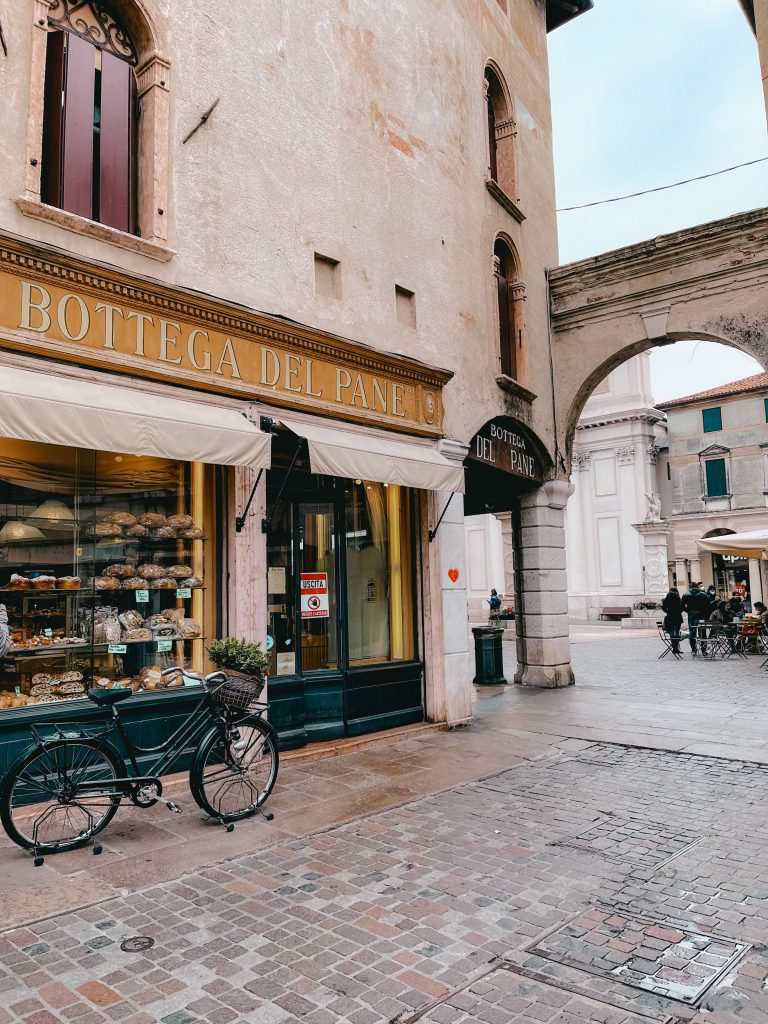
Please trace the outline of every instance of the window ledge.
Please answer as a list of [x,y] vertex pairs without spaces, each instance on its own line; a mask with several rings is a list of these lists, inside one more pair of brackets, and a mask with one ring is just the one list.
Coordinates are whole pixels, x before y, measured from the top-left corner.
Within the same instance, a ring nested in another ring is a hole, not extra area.
[[485,178],[485,187],[494,198],[518,223],[522,223],[526,218],[518,206],[499,185],[493,178]]
[[530,404],[535,400],[537,396],[506,374],[501,374],[496,376],[496,383],[500,388],[508,393],[517,397]]
[[76,233],[100,240],[140,254],[161,262],[168,262],[174,257],[176,251],[159,243],[148,240],[90,220],[21,195],[16,201],[17,208],[26,216],[53,224]]

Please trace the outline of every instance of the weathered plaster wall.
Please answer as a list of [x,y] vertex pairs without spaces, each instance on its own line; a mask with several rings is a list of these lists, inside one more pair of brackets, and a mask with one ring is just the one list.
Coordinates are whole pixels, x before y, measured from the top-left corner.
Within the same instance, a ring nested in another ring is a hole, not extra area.
[[[544,268],[557,262],[544,10],[538,0],[514,0],[508,16],[495,0],[393,0],[385,5],[369,0],[320,0],[311,6],[264,0],[244,14],[240,1],[205,5],[186,0],[141,0],[157,25],[160,49],[170,61],[170,192],[166,217],[168,245],[178,254],[165,264],[24,216],[14,204],[24,187],[34,0],[0,0],[9,57],[0,57],[0,93],[3,97],[3,145],[0,149],[0,228],[102,261],[239,302],[449,368],[457,375],[446,391],[446,433],[466,441],[480,424],[504,409],[502,394],[493,381],[496,371],[496,305],[491,260],[494,236],[504,230],[519,250],[528,291],[529,387],[536,395],[533,426],[545,439],[552,436]],[[488,194],[483,72],[489,58],[503,70],[516,108],[519,204],[527,219],[520,225]],[[314,294],[314,251],[341,261],[341,299],[319,297]],[[395,283],[416,292],[416,329],[399,324],[395,311]],[[183,147],[180,141],[217,97],[220,102],[209,122]]]

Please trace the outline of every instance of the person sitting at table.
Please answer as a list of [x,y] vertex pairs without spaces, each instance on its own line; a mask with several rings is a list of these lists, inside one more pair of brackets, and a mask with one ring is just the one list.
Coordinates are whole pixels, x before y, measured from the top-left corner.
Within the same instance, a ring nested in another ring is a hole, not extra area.
[[730,610],[734,616],[741,616],[744,611],[744,602],[738,590],[734,590],[729,601],[727,602]]
[[764,603],[757,600],[754,604],[754,612],[758,617],[761,625],[768,626],[768,609]]
[[717,625],[722,633],[726,638],[731,651],[736,651],[735,639],[737,628],[733,624],[734,614],[729,606],[729,602],[721,600],[710,616],[709,622]]

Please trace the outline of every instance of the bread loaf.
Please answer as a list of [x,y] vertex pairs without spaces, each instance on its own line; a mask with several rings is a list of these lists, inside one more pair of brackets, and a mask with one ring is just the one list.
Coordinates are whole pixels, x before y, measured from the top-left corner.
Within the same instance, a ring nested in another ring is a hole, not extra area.
[[194,589],[204,587],[203,579],[194,576],[190,576],[180,581],[177,585],[182,588],[189,588]]
[[137,521],[139,525],[152,529],[154,529],[166,525],[166,518],[164,515],[157,513],[146,513],[139,516]]
[[36,590],[50,590],[55,588],[56,584],[56,578],[52,576],[43,575],[32,578],[32,588]]
[[147,589],[147,580],[140,577],[130,577],[132,578],[122,580],[121,585],[121,589],[134,590]]
[[186,539],[199,539],[204,536],[203,531],[200,527],[194,526],[187,529],[180,529],[178,532],[178,537]]
[[125,535],[128,537],[134,537],[139,538],[148,536],[150,531],[147,527],[140,524],[136,524],[125,529]]
[[179,585],[177,581],[170,577],[163,577],[158,579],[154,579],[151,584],[152,589],[176,589]]
[[115,590],[120,589],[121,585],[119,580],[113,577],[103,576],[96,576],[93,581],[94,589],[103,591],[104,590]]
[[193,520],[190,515],[182,514],[174,514],[167,517],[166,522],[167,525],[178,529],[189,529],[193,527]]
[[178,564],[169,566],[166,571],[167,575],[176,578],[182,579],[191,576],[193,572],[192,567],[182,564]]
[[110,564],[103,572],[103,575],[120,578],[129,578],[135,575],[135,569],[131,566],[122,563]]
[[79,577],[67,576],[56,578],[56,585],[57,589],[66,590],[78,590],[81,586],[81,581]]
[[124,527],[133,527],[136,523],[136,516],[126,511],[114,511],[105,516],[104,522],[112,523]]
[[146,563],[139,566],[136,574],[146,580],[158,579],[166,576],[166,570],[162,566],[152,563]]
[[30,580],[27,578],[14,573],[12,574],[8,583],[5,589],[10,590],[28,590],[31,586]]
[[160,540],[175,539],[177,535],[175,528],[168,526],[164,526],[151,530],[151,540]]

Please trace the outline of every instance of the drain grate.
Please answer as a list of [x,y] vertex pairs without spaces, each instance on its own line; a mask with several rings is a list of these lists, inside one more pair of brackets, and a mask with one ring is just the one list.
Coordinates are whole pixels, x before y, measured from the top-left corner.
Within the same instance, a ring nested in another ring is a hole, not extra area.
[[136,936],[124,939],[119,946],[121,950],[127,952],[142,952],[151,948],[154,944],[155,940],[148,936]]
[[635,867],[656,868],[676,857],[701,840],[701,836],[693,831],[678,827],[669,827],[657,822],[652,822],[636,818],[626,818],[610,815],[574,837],[558,841],[551,845],[570,848],[599,855],[607,859],[630,864]]
[[540,957],[633,987],[688,1004],[695,1004],[715,981],[731,968],[735,961],[749,948],[749,944],[683,929],[673,923],[592,908],[541,939],[528,950]]

